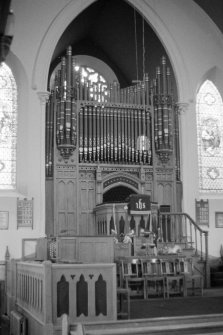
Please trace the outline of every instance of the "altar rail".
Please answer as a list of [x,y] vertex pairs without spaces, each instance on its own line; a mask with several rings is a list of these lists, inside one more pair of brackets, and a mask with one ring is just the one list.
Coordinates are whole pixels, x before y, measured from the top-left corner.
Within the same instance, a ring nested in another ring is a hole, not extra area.
[[[69,318],[70,322],[95,321],[111,321],[116,319],[117,310],[116,303],[117,305],[116,294],[116,264],[54,264],[49,261],[39,262],[25,262],[12,260],[7,262],[8,273],[7,280],[7,288],[8,316],[11,310],[16,310],[25,316],[28,321],[28,328],[29,334],[35,335],[44,334],[61,334],[61,323],[63,314],[67,314]],[[9,284],[13,282],[13,287]]]

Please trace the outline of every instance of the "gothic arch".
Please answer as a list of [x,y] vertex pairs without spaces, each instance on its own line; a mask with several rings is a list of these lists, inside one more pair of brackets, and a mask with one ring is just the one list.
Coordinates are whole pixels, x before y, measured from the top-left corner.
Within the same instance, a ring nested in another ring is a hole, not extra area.
[[206,80],[210,80],[218,89],[222,97],[223,95],[223,73],[222,69],[217,66],[213,66],[215,67],[210,68],[202,77],[199,83],[198,82],[198,87],[196,93],[197,94],[201,86]]
[[[78,15],[96,0],[86,0],[83,5],[83,0],[78,0],[76,1],[72,1],[65,5],[64,7],[50,24],[46,33],[43,37],[40,43],[34,64],[32,76],[32,89],[40,91],[45,91],[47,87],[47,79],[51,58],[55,47],[60,37],[66,28]],[[129,4],[136,8],[139,12],[143,14],[146,21],[148,21],[162,42],[168,53],[174,70],[179,93],[179,97],[181,101],[185,101],[185,96],[188,97],[189,86],[188,73],[179,47],[176,43],[173,37],[167,28],[164,22],[154,9],[152,5],[147,1],[136,2],[133,0],[128,0]],[[175,4],[172,4],[174,9]]]
[[133,190],[134,193],[140,193],[141,191],[141,184],[139,179],[134,177],[131,174],[125,173],[116,172],[114,173],[108,175],[110,176],[106,176],[102,181],[103,189],[103,193],[105,193],[111,189],[118,186],[124,186],[128,188]]

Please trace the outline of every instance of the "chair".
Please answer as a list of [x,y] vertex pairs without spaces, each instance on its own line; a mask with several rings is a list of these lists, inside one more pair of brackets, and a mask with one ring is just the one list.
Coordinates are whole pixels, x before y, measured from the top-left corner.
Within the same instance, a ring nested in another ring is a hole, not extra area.
[[[117,290],[117,298],[118,302],[117,315],[118,319],[122,319],[124,317],[130,318],[130,290],[127,288],[122,288],[118,287]],[[127,308],[124,307],[126,301]]]
[[179,260],[178,258],[178,263],[179,273],[184,275],[184,278],[185,294],[187,296],[189,292],[192,295],[196,295],[196,293],[197,293],[202,296],[203,296],[203,277],[201,274],[195,273],[194,266],[192,258],[188,258],[186,259],[180,258]]
[[159,260],[157,259],[152,259],[148,260],[141,260],[142,274],[145,279],[145,287],[144,296],[147,300],[149,295],[156,296],[163,296],[164,299],[165,297],[165,278],[161,273],[161,264]]
[[175,260],[171,259],[162,259],[161,262],[161,270],[163,275],[165,279],[165,283],[166,295],[168,299],[171,295],[181,295],[185,296],[185,292],[184,275],[182,274],[178,274],[177,272]]
[[141,267],[140,261],[137,259],[132,259],[128,260],[122,260],[122,275],[123,283],[124,287],[130,290],[130,296],[134,296],[136,297],[140,296],[144,296],[144,279],[142,276],[141,270],[140,265]]

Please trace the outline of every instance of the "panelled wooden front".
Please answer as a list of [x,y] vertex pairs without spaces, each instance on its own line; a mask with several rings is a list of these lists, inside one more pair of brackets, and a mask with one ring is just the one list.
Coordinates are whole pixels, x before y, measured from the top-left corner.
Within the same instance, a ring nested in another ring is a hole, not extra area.
[[[69,315],[69,319],[73,322],[89,321],[96,320],[100,321],[105,320],[114,320],[116,317],[116,297],[113,293],[116,289],[116,273],[114,264],[76,264],[75,266],[54,264],[52,267],[52,289],[54,293],[53,296],[53,322],[60,324],[62,313],[65,312]],[[64,300],[64,296],[68,296],[66,300]]]
[[78,233],[77,228],[78,230],[76,216],[77,207],[76,202],[77,204],[77,194],[76,190],[77,188],[75,167],[71,166],[57,165],[57,173],[55,181],[55,205],[56,203],[55,210],[55,221],[54,234],[58,235],[59,234],[65,235],[76,234]]
[[80,191],[78,195],[79,204],[78,208],[79,212],[79,222],[81,222],[81,225],[79,227],[79,234],[82,235],[90,235],[94,234],[94,224],[93,210],[96,205],[95,188],[95,175],[94,171],[86,172],[82,172],[82,170],[79,174],[79,189]]

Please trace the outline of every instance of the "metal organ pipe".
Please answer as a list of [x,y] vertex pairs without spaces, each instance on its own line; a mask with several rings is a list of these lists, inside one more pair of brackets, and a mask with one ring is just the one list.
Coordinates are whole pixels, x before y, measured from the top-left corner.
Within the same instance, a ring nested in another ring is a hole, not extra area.
[[82,162],[83,160],[84,141],[83,123],[83,107],[81,107],[79,113],[79,161]]
[[67,64],[65,64],[66,66],[66,81],[65,79],[66,86],[65,91],[66,89],[65,95],[66,93],[65,112],[65,129],[66,143],[70,144],[71,143],[70,139],[71,131],[71,76],[72,56],[72,52],[71,47],[68,47],[67,52]]
[[[135,164],[152,164],[152,138],[154,141],[157,152],[172,148],[172,113],[173,103],[171,95],[170,70],[166,65],[166,59],[162,57],[162,68],[156,67],[156,81],[150,80],[147,73],[142,80],[133,85],[122,89],[117,81],[110,84],[106,95],[100,83],[93,83],[87,78],[82,79],[82,68],[77,69],[76,61],[69,46],[66,55],[61,60],[61,67],[55,77],[55,85],[46,108],[46,157],[47,175],[52,174],[50,165],[52,161],[53,148],[53,116],[56,115],[56,140],[57,146],[64,158],[68,159],[76,147],[78,141],[79,157],[79,162],[93,162]],[[151,115],[150,105],[153,101],[154,107],[154,134],[152,134]],[[79,129],[77,142],[77,118]],[[80,107],[77,111],[77,101],[79,101]]]
[[163,86],[163,93],[162,91],[163,97],[162,101],[163,111],[163,131],[162,129],[164,140],[164,148],[167,148],[169,143],[169,124],[168,126],[169,120],[169,112],[167,102],[167,87],[166,68],[166,61],[165,57],[162,57],[162,68]]
[[97,122],[96,115],[96,106],[93,106],[92,118],[93,128],[92,126],[93,130],[93,135],[92,133],[93,141],[93,150],[92,148],[93,154],[93,162],[97,161],[96,160],[96,140],[97,136],[96,129],[96,120]]

